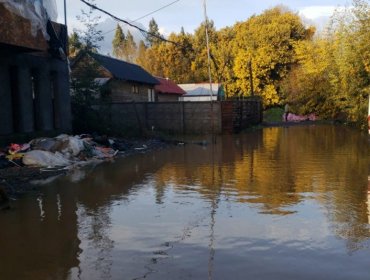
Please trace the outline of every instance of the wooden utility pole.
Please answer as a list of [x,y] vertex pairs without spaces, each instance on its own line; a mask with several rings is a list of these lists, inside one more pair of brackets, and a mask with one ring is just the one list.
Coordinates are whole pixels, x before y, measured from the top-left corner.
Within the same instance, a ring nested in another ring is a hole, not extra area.
[[206,0],[203,0],[204,14],[205,20],[205,24],[206,42],[207,52],[208,66],[208,70],[210,87],[210,91],[211,103],[213,100],[213,96],[212,83],[211,68],[211,64],[210,51],[209,44],[208,25],[208,20],[206,6]]

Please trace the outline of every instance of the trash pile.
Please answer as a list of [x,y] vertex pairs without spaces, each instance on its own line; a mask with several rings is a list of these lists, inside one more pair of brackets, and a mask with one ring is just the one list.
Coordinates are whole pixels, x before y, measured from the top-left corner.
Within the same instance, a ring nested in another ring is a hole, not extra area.
[[21,144],[12,144],[2,151],[0,149],[0,168],[4,168],[14,166],[28,166],[48,168],[65,167],[97,159],[101,160],[113,158],[120,150],[124,150],[125,148],[122,144],[106,137],[94,137],[90,135],[71,136],[69,135],[63,134],[53,138],[39,138],[31,140],[29,143]]

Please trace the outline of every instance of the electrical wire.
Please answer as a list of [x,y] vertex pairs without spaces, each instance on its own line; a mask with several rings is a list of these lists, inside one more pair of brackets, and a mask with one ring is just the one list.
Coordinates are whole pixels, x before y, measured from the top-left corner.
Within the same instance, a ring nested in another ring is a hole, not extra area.
[[99,11],[111,17],[117,21],[124,23],[138,30],[142,33],[144,33],[148,35],[156,38],[162,41],[174,44],[174,45],[181,46],[178,43],[164,38],[163,37],[153,33],[147,31],[131,23],[126,20],[122,19],[103,9],[95,5],[90,3],[85,0],[79,0],[91,8]]
[[135,22],[144,18],[155,13],[168,7],[180,1],[181,0],[177,0],[175,1],[174,1],[160,8],[158,8],[158,9],[143,16],[141,16],[141,17],[134,20],[132,21]]
[[[132,23],[136,22],[148,16],[153,14],[166,8],[180,1],[181,0],[177,0],[175,1],[174,1],[160,8],[159,8],[156,10],[142,16],[134,20],[130,21]],[[113,29],[103,33],[102,35],[108,34],[109,33],[115,31],[115,29]]]

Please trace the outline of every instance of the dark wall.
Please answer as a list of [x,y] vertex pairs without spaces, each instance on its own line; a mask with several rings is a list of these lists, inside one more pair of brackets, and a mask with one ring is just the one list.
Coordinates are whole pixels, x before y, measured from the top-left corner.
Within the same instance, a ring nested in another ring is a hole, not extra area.
[[[105,118],[102,117],[101,120],[105,119],[110,129],[110,133],[114,135],[141,134],[149,131],[170,133],[171,134],[209,134],[214,133],[219,134],[223,132],[235,132],[254,124],[258,124],[261,120],[262,107],[260,100],[252,100],[248,101],[234,101],[230,103],[231,115],[223,114],[222,110],[224,102],[157,102],[153,103],[149,102],[133,103],[113,103],[101,109]],[[231,131],[227,130],[223,118],[230,118],[231,126],[236,128]]]

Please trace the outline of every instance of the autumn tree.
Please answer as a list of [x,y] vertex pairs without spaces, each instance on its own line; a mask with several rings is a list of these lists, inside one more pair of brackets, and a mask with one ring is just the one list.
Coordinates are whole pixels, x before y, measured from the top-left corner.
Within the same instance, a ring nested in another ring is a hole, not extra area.
[[330,39],[333,43],[332,63],[335,70],[332,74],[333,94],[337,97],[336,102],[340,106],[347,117],[347,121],[360,123],[364,128],[367,114],[367,100],[370,93],[370,71],[369,67],[370,63],[370,6],[368,2],[361,0],[355,0],[352,7],[347,8],[344,12],[339,12],[333,16],[334,25],[329,35]]
[[295,49],[297,64],[284,81],[283,86],[287,99],[299,113],[307,113],[314,112],[323,118],[339,118],[345,121],[356,123],[364,127],[366,126],[367,106],[367,100],[370,93],[370,73],[369,69],[370,39],[370,12],[369,5],[365,1],[355,0],[353,6],[343,11],[337,11],[333,16],[327,32],[320,38],[310,41],[296,43]]
[[138,48],[137,55],[135,62],[136,63],[140,65],[145,69],[148,71],[150,71],[148,66],[148,62],[147,51],[148,48],[143,40],[140,40]]
[[137,54],[137,46],[135,42],[134,38],[130,31],[127,31],[126,38],[122,48],[122,57],[128,62],[134,62],[136,58]]
[[340,111],[333,99],[335,95],[331,94],[333,88],[331,82],[331,76],[333,72],[332,64],[331,60],[332,46],[331,42],[324,39],[318,38],[312,41],[306,41],[298,42],[295,46],[295,52],[298,63],[294,66],[281,84],[281,89],[286,100],[290,105],[291,109],[298,114],[302,114],[315,113],[324,118],[332,118]]
[[192,62],[195,57],[194,53],[192,50],[191,38],[190,35],[185,33],[184,31],[179,34],[171,33],[168,38],[171,42],[161,43],[159,46],[159,48],[162,53],[162,72],[164,77],[168,77],[177,82],[178,83],[184,83],[191,82],[195,80],[195,76],[191,68]]
[[[193,42],[192,44],[194,53],[195,53],[192,63],[191,69],[194,73],[195,78],[195,82],[203,82],[209,80],[208,67],[207,42],[206,44],[206,22],[202,22],[200,26],[196,29],[193,38]],[[212,20],[207,22],[207,28],[209,40],[209,46],[212,54],[215,48],[217,48],[217,36],[216,29]],[[215,70],[213,66],[211,70]]]
[[260,15],[252,17],[245,22],[237,24],[235,27],[236,34],[234,47],[235,57],[234,69],[236,78],[236,90],[241,91],[243,95],[250,95],[252,89],[250,84],[253,84],[255,93],[262,96],[265,107],[278,104],[281,100],[279,87],[279,83],[287,74],[292,66],[295,62],[294,51],[294,44],[299,41],[307,39],[308,36],[312,34],[311,30],[305,28],[299,16],[283,7],[277,7],[266,11]]
[[112,51],[114,56],[118,58],[122,58],[123,54],[123,48],[126,42],[126,39],[122,29],[120,25],[118,24],[117,24],[114,37],[112,41]]
[[230,96],[229,92],[236,92],[235,81],[235,76],[233,68],[235,57],[233,50],[233,42],[235,39],[235,29],[231,27],[227,27],[217,32],[217,44],[211,47],[211,57],[213,73],[213,78],[215,82],[221,83],[224,85],[227,96]]

